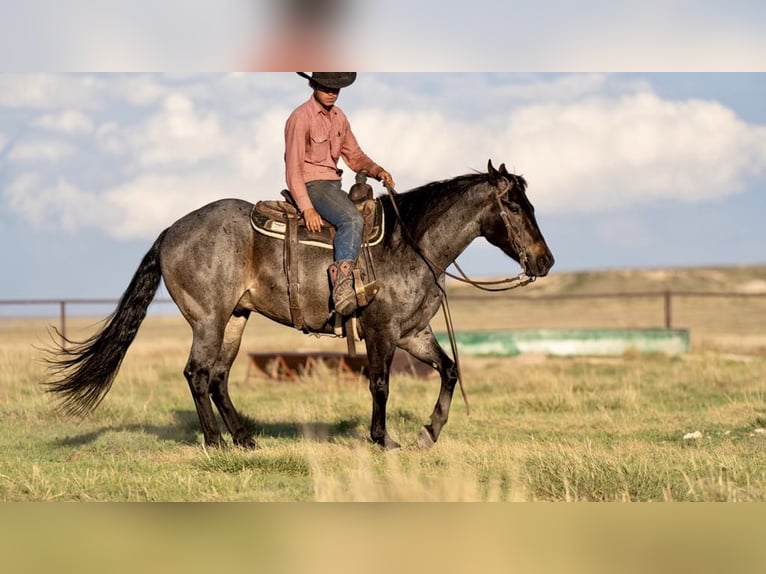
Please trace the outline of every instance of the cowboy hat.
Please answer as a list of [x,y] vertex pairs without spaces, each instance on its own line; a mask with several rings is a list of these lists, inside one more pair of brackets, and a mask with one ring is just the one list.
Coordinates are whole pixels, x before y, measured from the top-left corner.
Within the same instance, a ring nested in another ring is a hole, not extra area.
[[314,82],[324,87],[334,89],[340,89],[349,86],[355,81],[357,73],[353,72],[312,72],[311,76],[304,72],[297,72],[297,74]]

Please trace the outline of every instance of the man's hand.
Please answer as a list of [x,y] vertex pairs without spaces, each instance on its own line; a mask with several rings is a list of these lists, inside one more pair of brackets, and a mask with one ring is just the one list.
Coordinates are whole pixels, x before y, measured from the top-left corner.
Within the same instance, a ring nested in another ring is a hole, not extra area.
[[322,218],[316,210],[312,207],[305,210],[302,213],[307,229],[312,232],[317,233],[321,231]]
[[390,173],[383,169],[378,175],[379,178],[385,186],[391,189],[395,189],[395,184],[393,179]]

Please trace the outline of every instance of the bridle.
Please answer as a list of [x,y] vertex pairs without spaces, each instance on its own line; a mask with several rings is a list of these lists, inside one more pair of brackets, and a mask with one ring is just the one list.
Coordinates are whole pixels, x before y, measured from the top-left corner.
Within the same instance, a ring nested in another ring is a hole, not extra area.
[[[451,262],[461,275],[452,274],[445,268],[437,264],[420,250],[419,246],[405,226],[396,201],[398,194],[392,187],[384,185],[391,199],[392,206],[406,238],[415,251],[426,263],[436,277],[443,275],[484,291],[493,292],[503,292],[530,284],[536,280],[536,276],[528,276],[524,270],[516,276],[499,280],[483,281],[472,279],[463,271],[456,261]],[[510,187],[505,190],[495,190],[494,198],[498,206],[501,218],[507,231],[509,240],[519,257],[519,265],[525,270],[528,258],[526,248],[519,243],[520,230],[509,214],[501,199],[516,183],[509,180]]]
[[[467,396],[463,384],[460,364],[446,288],[439,283],[438,278],[443,275],[485,291],[494,292],[506,291],[527,285],[535,281],[536,276],[529,276],[523,271],[515,277],[492,281],[481,281],[470,279],[455,261],[451,263],[459,272],[460,276],[451,273],[424,254],[405,225],[400,213],[396,199],[398,193],[390,186],[384,184],[390,198],[394,211],[406,238],[417,255],[422,258],[434,276],[437,286],[442,293],[442,307],[454,360],[459,388],[468,414],[470,415],[470,408]],[[513,188],[515,182],[509,179],[509,188],[495,190],[494,197],[500,211],[501,218],[505,226],[509,239],[519,258],[522,269],[526,269],[527,255],[526,249],[518,240],[520,233],[518,226],[513,221],[502,201],[501,197]]]
[[[481,290],[491,292],[499,292],[506,291],[527,285],[535,281],[537,276],[528,276],[524,270],[515,277],[492,281],[479,281],[470,279],[455,261],[452,263],[463,277],[459,277],[444,271],[449,277],[473,286]],[[500,197],[507,192],[498,190],[495,194],[495,198],[510,241],[514,249],[519,256],[519,265],[526,270],[528,257],[526,248],[518,242],[518,238],[520,234],[520,230],[510,216]],[[515,183],[511,182],[509,186],[513,187]]]

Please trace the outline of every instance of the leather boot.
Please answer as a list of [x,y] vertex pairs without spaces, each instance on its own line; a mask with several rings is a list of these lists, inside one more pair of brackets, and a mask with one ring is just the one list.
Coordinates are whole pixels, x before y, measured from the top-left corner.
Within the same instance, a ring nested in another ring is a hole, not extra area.
[[354,261],[344,260],[335,263],[330,266],[328,271],[332,287],[332,294],[335,311],[339,314],[343,316],[352,314],[357,309],[357,302],[353,282],[353,275]]

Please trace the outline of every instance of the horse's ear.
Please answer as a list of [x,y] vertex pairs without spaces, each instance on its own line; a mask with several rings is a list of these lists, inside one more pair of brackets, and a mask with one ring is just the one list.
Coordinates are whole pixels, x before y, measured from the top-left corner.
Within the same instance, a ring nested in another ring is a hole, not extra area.
[[488,162],[488,173],[489,183],[503,193],[508,190],[509,184],[508,179],[502,175],[504,171],[507,175],[504,164],[500,165],[500,171],[499,171],[493,167],[491,159]]
[[489,178],[492,183],[495,184],[498,178],[498,173],[497,171],[494,167],[490,158],[488,161],[488,168],[487,166]]
[[509,173],[504,163],[502,163],[499,168],[499,173],[503,175],[509,175]]

